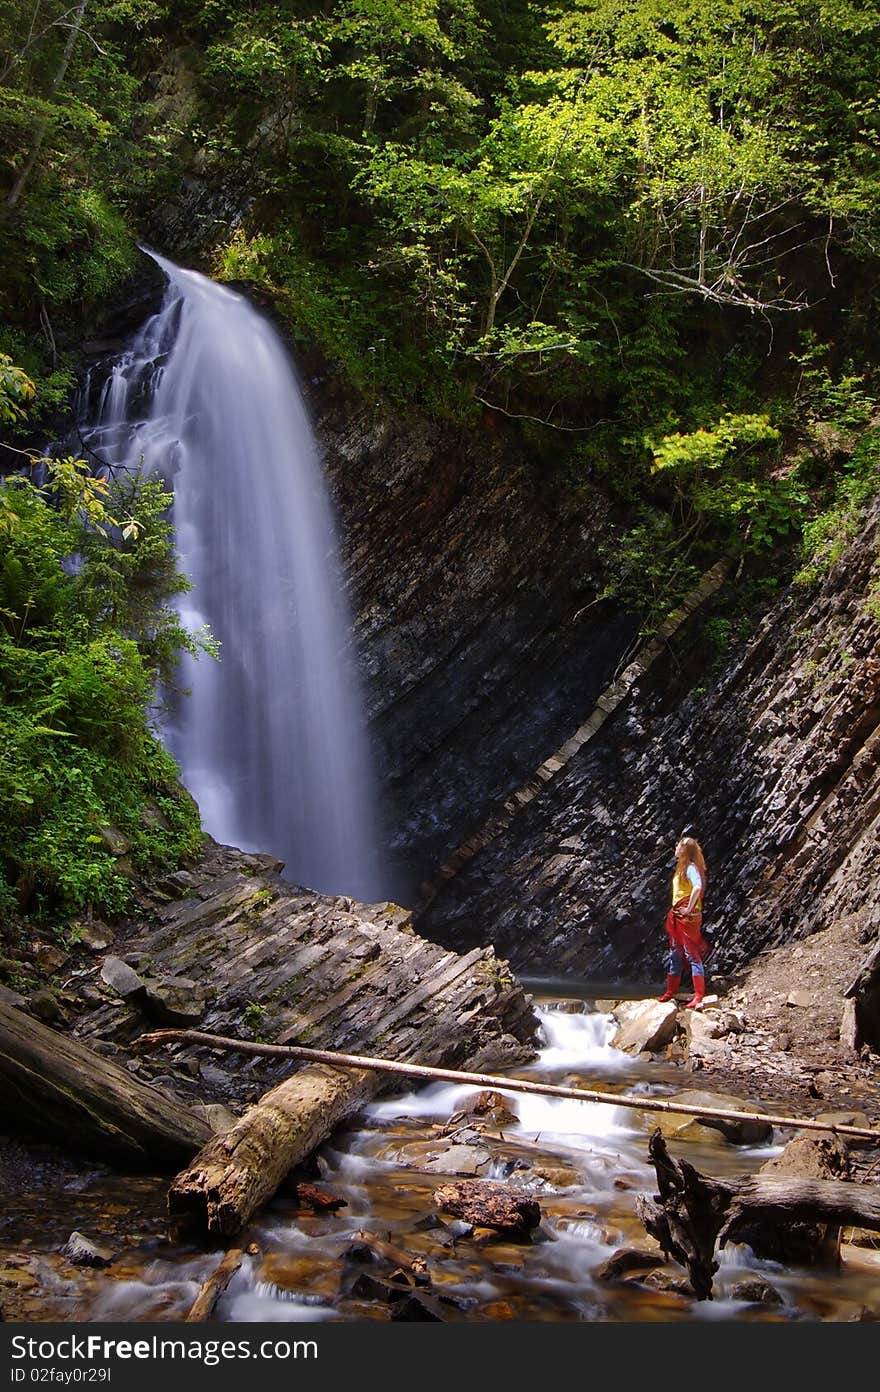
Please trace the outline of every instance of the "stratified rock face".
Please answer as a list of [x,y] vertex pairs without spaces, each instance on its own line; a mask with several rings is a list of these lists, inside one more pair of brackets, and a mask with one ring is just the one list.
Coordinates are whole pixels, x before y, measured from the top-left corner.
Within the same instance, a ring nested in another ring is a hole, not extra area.
[[[126,947],[126,958],[137,963],[137,972],[116,957],[106,958],[100,973],[108,988],[105,1001],[79,1021],[78,1033],[123,1047],[157,1024],[178,1022],[228,1037],[261,1039],[455,1067],[492,1068],[511,1066],[532,1058],[536,1023],[529,998],[490,948],[478,947],[461,957],[415,935],[408,912],[393,904],[365,906],[346,898],[322,896],[279,878],[275,859],[221,846],[208,839],[203,856],[188,870],[172,875],[151,891],[157,896],[143,921],[134,923]],[[220,1069],[203,1062],[200,1081],[223,1097],[251,1100],[257,1079],[261,1090],[289,1076],[290,1059],[245,1061],[227,1054]]]
[[880,628],[868,595],[880,538],[880,509],[876,506],[862,532],[816,593],[794,586],[768,612],[752,638],[717,675],[710,673],[698,623],[678,640],[664,667],[658,666],[560,776],[517,818],[505,836],[479,854],[441,893],[419,921],[420,932],[457,946],[489,940],[519,968],[593,974],[629,973],[659,981],[665,944],[663,927],[675,841],[684,825],[691,824],[706,850],[709,872],[706,920],[717,945],[709,970],[737,966],[760,948],[802,937],[846,915],[867,941],[880,909],[880,771]]
[[597,591],[597,544],[608,506],[599,493],[583,489],[578,514],[560,514],[560,503],[541,488],[540,474],[519,462],[509,441],[492,432],[458,431],[415,419],[376,421],[364,411],[352,414],[350,402],[337,403],[326,380],[313,379],[307,387],[336,500],[352,588],[367,710],[385,788],[390,856],[396,868],[395,894],[404,902],[414,902],[420,881],[431,876],[447,854],[581,722],[608,681],[634,629],[629,620],[608,623],[608,606],[589,606]]

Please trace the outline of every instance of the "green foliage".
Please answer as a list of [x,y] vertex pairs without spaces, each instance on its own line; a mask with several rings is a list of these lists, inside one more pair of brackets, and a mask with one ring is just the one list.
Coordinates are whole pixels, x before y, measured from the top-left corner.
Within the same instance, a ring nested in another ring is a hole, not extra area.
[[[166,600],[186,584],[174,569],[166,513],[170,498],[155,480],[130,478],[120,488],[89,475],[81,460],[49,461],[49,482],[41,489],[18,477],[0,484],[0,519],[5,529],[0,563],[0,912],[10,914],[20,895],[37,914],[71,913],[90,905],[113,914],[128,906],[132,874],[173,865],[202,844],[196,807],[178,784],[176,766],[153,733],[148,716],[157,678],[169,668],[181,646],[196,652],[200,641],[183,630]],[[124,860],[112,854],[101,831],[113,826],[131,846]]]
[[837,478],[831,504],[808,521],[803,528],[803,563],[794,578],[801,584],[813,584],[831,570],[860,529],[865,505],[880,491],[880,429],[875,428],[865,431]]
[[33,399],[36,391],[35,385],[22,369],[16,366],[8,354],[0,353],[0,422],[15,422],[24,418],[30,403]]
[[[370,402],[472,423],[492,407],[537,468],[555,470],[574,496],[587,479],[611,495],[620,532],[608,547],[608,586],[650,622],[720,550],[767,552],[804,533],[812,559],[825,565],[850,533],[874,475],[858,451],[875,409],[872,376],[880,215],[880,13],[862,0],[630,0],[285,0],[285,4],[90,0],[82,34],[63,0],[43,0],[37,27],[31,0],[7,0],[0,16],[0,192],[8,198],[0,229],[0,347],[36,384],[44,410],[61,401],[70,383],[51,337],[114,287],[132,264],[131,226],[173,234],[223,278],[250,284]],[[115,490],[103,554],[89,561],[101,581],[83,601],[90,624],[127,610],[132,639],[157,669],[170,662],[177,636],[130,611],[143,579],[172,594],[159,510],[147,536],[122,535],[138,509]],[[13,431],[30,403],[2,388],[0,404]]]
[[683,598],[699,578],[699,570],[679,541],[679,534],[671,517],[663,512],[643,506],[638,509],[636,523],[620,537],[604,543],[601,553],[610,578],[601,598],[613,596],[624,608],[641,616],[644,633],[650,633]]
[[266,1021],[268,1012],[265,1007],[258,1003],[248,1000],[242,1013],[242,1023],[258,1038]]

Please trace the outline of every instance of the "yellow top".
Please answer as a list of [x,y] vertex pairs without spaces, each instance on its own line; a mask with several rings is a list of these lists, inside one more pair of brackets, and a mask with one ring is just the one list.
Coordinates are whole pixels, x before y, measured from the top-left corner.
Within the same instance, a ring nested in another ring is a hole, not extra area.
[[[680,901],[689,899],[694,884],[685,871],[685,873],[676,872],[673,877],[672,884],[672,901],[673,905]],[[693,911],[702,911],[702,893],[701,891],[693,906]],[[702,887],[701,878],[695,865],[686,868],[693,871],[695,877],[702,892]]]

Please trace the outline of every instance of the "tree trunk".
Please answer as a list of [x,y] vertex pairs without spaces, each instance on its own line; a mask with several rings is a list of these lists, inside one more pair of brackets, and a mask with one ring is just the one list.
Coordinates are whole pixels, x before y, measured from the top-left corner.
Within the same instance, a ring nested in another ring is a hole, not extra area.
[[229,1131],[214,1137],[185,1172],[177,1177],[169,1192],[169,1217],[173,1228],[181,1233],[192,1229],[228,1237],[238,1232],[253,1212],[272,1196],[286,1174],[315,1148],[339,1122],[359,1109],[376,1093],[382,1081],[378,1074],[361,1070],[339,1070],[316,1065],[306,1067],[262,1097]]
[[[44,118],[35,128],[31,151],[8,196],[7,203],[10,208],[15,207],[34,168],[49,127],[49,118]],[[50,89],[50,98],[54,98],[60,88],[66,74],[81,28],[88,0],[80,0],[71,26],[67,41]]]
[[134,1079],[131,1073],[76,1040],[60,1034],[13,1007],[0,1002],[0,1111],[8,1118],[14,1118],[17,1126],[105,1161],[114,1160],[139,1168],[172,1170],[195,1153],[211,1135],[208,1124],[158,1090]]

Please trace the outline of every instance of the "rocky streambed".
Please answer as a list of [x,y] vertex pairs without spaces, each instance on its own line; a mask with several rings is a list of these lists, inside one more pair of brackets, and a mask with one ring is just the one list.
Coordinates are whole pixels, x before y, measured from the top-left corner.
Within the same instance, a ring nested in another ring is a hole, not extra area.
[[[541,1047],[535,1062],[512,1069],[516,1075],[578,1084],[608,1093],[608,1104],[497,1094],[439,1084],[371,1103],[321,1145],[307,1174],[298,1173],[237,1239],[242,1259],[213,1313],[217,1320],[692,1320],[842,1320],[880,1317],[880,1241],[867,1231],[845,1230],[840,1264],[826,1267],[759,1259],[743,1244],[723,1249],[712,1302],[696,1302],[685,1272],[648,1237],[636,1210],[637,1197],[656,1188],[646,1146],[657,1115],[614,1105],[616,1093],[672,1098],[687,1092],[695,1108],[720,1099],[715,1084],[664,1056],[669,1044],[626,1054],[611,1043],[622,1027],[612,1012],[591,1000],[540,999]],[[167,1180],[144,1175],[135,1180],[42,1158],[31,1174],[19,1163],[17,1205],[6,1208],[0,1229],[0,1279],[7,1318],[36,1319],[181,1321],[224,1251],[167,1241],[163,1214]],[[707,1173],[722,1177],[756,1172],[779,1157],[794,1133],[750,1124],[721,1133],[691,1115],[662,1118],[671,1150]],[[537,1203],[537,1224],[514,1233],[467,1220],[444,1206],[451,1186],[496,1184]],[[73,1229],[106,1248],[107,1266],[76,1266],[61,1251]],[[738,1106],[760,1111],[767,1099],[746,1084],[738,1091]],[[612,1004],[625,1027],[651,1006]],[[853,1150],[856,1167],[864,1173],[877,1155]]]

